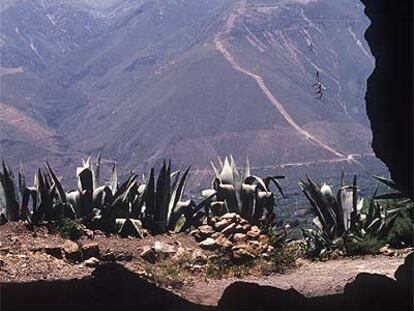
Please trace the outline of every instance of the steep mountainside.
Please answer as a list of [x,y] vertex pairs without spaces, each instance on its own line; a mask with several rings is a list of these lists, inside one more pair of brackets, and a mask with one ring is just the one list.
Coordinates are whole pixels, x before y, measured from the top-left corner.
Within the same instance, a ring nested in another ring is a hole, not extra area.
[[380,163],[372,157],[371,136],[364,103],[366,79],[374,68],[374,60],[362,35],[369,24],[359,1],[341,0],[214,0],[109,0],[105,1],[85,0],[69,1],[25,0],[5,2],[1,8],[1,89],[0,100],[3,110],[0,123],[1,155],[17,163],[21,157],[28,163],[47,157],[60,168],[63,175],[74,166],[80,155],[102,153],[105,159],[118,161],[121,167],[141,171],[165,157],[172,157],[178,165],[192,164],[196,171],[196,183],[203,184],[210,160],[229,153],[235,154],[240,160],[248,156],[258,169],[289,165],[298,168],[315,164],[337,164],[353,171],[369,163]]

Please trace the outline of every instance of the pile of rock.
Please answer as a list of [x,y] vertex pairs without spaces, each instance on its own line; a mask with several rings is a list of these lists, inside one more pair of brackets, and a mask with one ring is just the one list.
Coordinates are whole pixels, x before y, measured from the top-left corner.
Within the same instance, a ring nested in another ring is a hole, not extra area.
[[206,219],[205,223],[197,229],[191,232],[191,233],[199,243],[200,248],[211,251],[217,251],[229,254],[234,261],[242,261],[251,260],[260,257],[268,257],[274,248],[269,243],[269,237],[261,232],[257,226],[252,226],[244,219],[235,213],[227,213],[220,217],[215,217]]

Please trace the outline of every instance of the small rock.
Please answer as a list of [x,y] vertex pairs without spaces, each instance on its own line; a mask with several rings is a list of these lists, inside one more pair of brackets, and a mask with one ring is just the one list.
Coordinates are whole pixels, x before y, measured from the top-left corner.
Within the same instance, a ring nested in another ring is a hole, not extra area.
[[227,213],[223,215],[220,217],[223,221],[223,219],[230,220],[236,220],[238,218],[238,214],[236,213]]
[[201,272],[203,269],[204,268],[200,265],[193,265],[190,267],[190,271],[193,272]]
[[214,227],[215,223],[219,220],[218,219],[217,217],[208,217],[207,220],[207,224],[212,227]]
[[241,225],[237,225],[236,223],[232,223],[221,231],[225,236],[228,236],[232,234],[239,233],[246,233]]
[[200,236],[204,239],[211,236],[215,232],[211,226],[207,225],[204,225],[199,227],[199,232]]
[[233,243],[224,236],[220,236],[215,240],[217,244],[218,245],[222,248],[225,249],[229,249],[233,247]]
[[114,262],[116,261],[116,257],[114,253],[114,252],[110,251],[112,250],[107,250],[104,254],[100,256],[102,261],[109,262]]
[[63,249],[65,256],[66,259],[73,261],[79,261],[81,256],[80,250],[78,244],[75,242],[67,239],[63,245]]
[[212,234],[211,237],[211,238],[216,239],[223,236],[224,238],[224,234],[220,232],[216,232]]
[[230,219],[223,219],[214,224],[214,226],[215,230],[220,231],[221,231],[232,223],[232,220]]
[[199,230],[197,229],[193,230],[189,233],[191,236],[196,236],[199,232]]
[[211,238],[208,238],[203,241],[199,243],[200,248],[208,250],[213,250],[217,249],[218,245],[218,244],[215,239]]
[[248,241],[249,246],[253,247],[255,249],[260,249],[262,245],[259,241],[253,240],[249,240],[251,241]]
[[100,260],[99,259],[95,257],[90,257],[92,258],[86,259],[84,263],[86,267],[90,267],[93,268],[99,265],[100,264]]
[[235,249],[232,253],[232,257],[234,261],[239,262],[244,262],[252,260],[256,258],[256,256],[248,251],[248,250],[241,248],[239,249]]
[[260,236],[261,232],[261,230],[256,226],[252,226],[250,230],[250,231],[247,232],[247,234],[248,238],[252,239],[256,239]]
[[207,264],[208,257],[204,254],[203,253],[201,250],[197,249],[192,253],[192,262],[193,262],[198,265],[203,265]]
[[141,258],[142,258],[147,261],[151,263],[155,263],[156,259],[156,255],[151,246],[145,245],[147,246],[144,246],[140,254]]
[[251,227],[251,225],[247,223],[245,224],[241,224],[243,228],[243,231],[246,232],[250,231]]
[[89,243],[82,245],[81,249],[82,255],[83,260],[93,257],[99,258],[100,256],[100,251],[98,243],[94,242],[90,243]]
[[237,225],[236,228],[236,233],[241,233],[246,234],[247,232],[242,225]]
[[198,242],[200,242],[204,240],[205,238],[206,237],[202,238],[204,237],[199,233],[201,232],[197,232],[194,236],[195,240]]
[[396,252],[388,247],[390,246],[388,245],[386,245],[380,249],[379,252],[384,255],[387,256],[394,256]]
[[176,262],[183,258],[187,253],[187,250],[185,248],[181,247],[179,247],[176,251],[176,252],[172,258],[171,257],[172,262]]
[[118,261],[131,261],[133,259],[133,255],[131,253],[125,252],[115,252],[115,260]]
[[155,253],[156,253],[157,257],[167,258],[168,257],[173,256],[176,252],[175,248],[173,246],[163,242],[157,241],[154,244],[154,246],[152,248]]
[[235,233],[233,237],[233,241],[236,243],[240,243],[245,242],[247,241],[247,237],[246,234],[240,233]]
[[94,231],[93,231],[89,229],[85,228],[84,230],[83,228],[83,234],[90,239],[94,239]]
[[258,239],[258,241],[259,241],[264,244],[268,244],[270,243],[270,239],[269,236],[265,235],[266,234],[261,234]]

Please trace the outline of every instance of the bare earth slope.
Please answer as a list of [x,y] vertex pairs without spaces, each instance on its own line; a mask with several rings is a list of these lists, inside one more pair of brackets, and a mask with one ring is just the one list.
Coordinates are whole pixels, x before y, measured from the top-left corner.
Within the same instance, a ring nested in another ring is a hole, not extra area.
[[[104,158],[118,162],[121,169],[143,171],[164,157],[172,157],[178,166],[193,164],[193,190],[207,183],[209,160],[232,153],[240,160],[248,156],[257,169],[283,167],[291,163],[300,174],[312,169],[325,177],[331,177],[331,171],[369,172],[384,173],[384,166],[372,156],[370,126],[366,116],[364,99],[366,79],[373,69],[375,62],[363,37],[368,22],[359,1],[300,0],[258,0],[250,1],[224,0],[106,1],[101,3],[79,0],[73,3],[35,0],[7,2],[0,12],[2,21],[0,46],[1,60],[1,84],[0,101],[9,108],[1,116],[2,133],[0,144],[0,154],[16,165],[22,157],[29,168],[46,156],[64,177],[70,177],[79,156],[101,152]],[[54,135],[46,141],[27,134],[28,125],[20,129],[13,124],[16,113],[33,123],[32,129],[41,128]],[[324,92],[320,100],[315,99],[316,72],[319,73]],[[292,179],[291,186],[295,187],[297,181]]]

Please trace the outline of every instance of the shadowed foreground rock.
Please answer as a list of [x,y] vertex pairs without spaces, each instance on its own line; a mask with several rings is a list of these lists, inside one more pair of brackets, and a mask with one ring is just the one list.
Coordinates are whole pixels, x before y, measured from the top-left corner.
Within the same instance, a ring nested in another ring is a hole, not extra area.
[[397,281],[382,275],[363,273],[359,274],[354,281],[346,286],[343,294],[311,298],[306,298],[293,289],[287,290],[283,290],[276,288],[249,283],[241,282],[234,283],[226,289],[218,304],[218,310],[223,311],[262,310],[260,311],[273,310],[371,310],[383,311],[400,310],[413,310],[413,296],[412,292],[413,272],[413,253],[406,258],[404,265],[400,266],[395,274]]
[[283,290],[277,288],[242,282],[233,283],[224,292],[217,307],[209,307],[193,304],[179,297],[144,280],[116,264],[109,264],[98,267],[90,277],[78,280],[48,282],[44,281],[18,284],[1,284],[1,310],[155,310],[159,311],[168,310],[212,310],[229,311],[258,310],[262,311],[271,310],[381,310],[393,311],[412,310],[413,306],[412,284],[413,278],[413,253],[406,258],[404,265],[400,266],[395,274],[396,280],[391,279],[381,275],[362,273],[351,283],[346,286],[344,294],[310,298],[305,297],[293,289]]
[[365,35],[371,50],[376,59],[376,67],[368,81],[366,98],[368,115],[370,119],[373,133],[373,147],[376,155],[386,164],[390,171],[393,179],[407,195],[413,199],[413,81],[413,0],[407,0],[391,1],[387,0],[361,0],[366,6],[365,13],[372,22]]
[[80,280],[58,281],[49,282],[45,281],[17,284],[1,284],[1,310],[116,310],[152,310],[156,311],[163,310],[186,310],[190,311],[209,310],[208,308],[195,305],[179,297],[144,280],[117,264],[108,264],[97,267],[91,276]]

